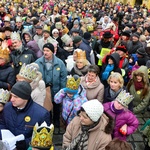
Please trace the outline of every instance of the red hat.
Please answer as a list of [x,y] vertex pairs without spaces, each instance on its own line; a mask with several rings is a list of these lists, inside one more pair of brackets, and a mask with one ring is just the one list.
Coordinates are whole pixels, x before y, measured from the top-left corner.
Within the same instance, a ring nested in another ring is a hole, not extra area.
[[116,51],[119,50],[124,52],[125,54],[127,51],[127,50],[125,46],[124,45],[122,46],[118,46],[116,49]]

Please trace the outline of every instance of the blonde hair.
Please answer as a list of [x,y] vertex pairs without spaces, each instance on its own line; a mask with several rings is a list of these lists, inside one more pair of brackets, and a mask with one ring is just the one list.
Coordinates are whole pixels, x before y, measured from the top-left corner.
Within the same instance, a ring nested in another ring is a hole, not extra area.
[[82,62],[84,66],[88,65],[88,61],[85,59],[77,59],[76,61],[76,65],[78,62]]
[[108,79],[107,81],[109,85],[110,81],[110,79],[113,78],[117,79],[119,81],[120,85],[120,87],[123,87],[124,83],[124,80],[121,74],[117,72],[115,72],[111,73],[111,74]]

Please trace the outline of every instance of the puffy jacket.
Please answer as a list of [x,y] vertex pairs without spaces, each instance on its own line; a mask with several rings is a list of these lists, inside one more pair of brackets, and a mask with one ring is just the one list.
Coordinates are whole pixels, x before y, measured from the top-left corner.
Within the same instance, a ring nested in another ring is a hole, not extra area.
[[[34,125],[35,125],[37,121],[39,125],[45,121],[49,126],[50,124],[50,114],[46,109],[34,102],[33,101],[32,99],[29,99],[27,104],[24,109],[22,109],[20,110],[15,107],[13,107],[11,102],[8,102],[5,106],[3,112],[2,120],[0,120],[0,130],[3,129],[7,129],[11,131],[15,136],[22,134],[25,136],[26,144],[27,148],[31,139]],[[0,132],[0,136],[1,138],[1,134]]]
[[[130,111],[129,110],[125,110],[122,112],[118,114],[117,114],[111,110],[111,106],[113,103],[114,102],[109,102],[104,104],[103,103],[105,113],[106,113],[112,117],[115,121],[115,125],[113,133],[113,138],[118,138],[122,140],[126,140],[127,136],[131,134],[138,128],[139,122],[135,115]],[[119,131],[119,129],[125,124],[127,124],[127,133],[126,135],[122,135]]]

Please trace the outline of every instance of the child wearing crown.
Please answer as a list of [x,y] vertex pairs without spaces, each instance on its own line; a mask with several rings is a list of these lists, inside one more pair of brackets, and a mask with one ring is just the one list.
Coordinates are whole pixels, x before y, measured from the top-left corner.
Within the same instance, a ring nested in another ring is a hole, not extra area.
[[77,111],[79,111],[81,107],[81,106],[84,102],[88,101],[86,97],[86,92],[84,88],[80,85],[80,80],[79,76],[75,75],[72,77],[73,76],[69,76],[67,81],[66,88],[61,89],[54,97],[54,100],[57,104],[62,103],[62,118],[65,125],[65,126],[69,124],[72,119],[77,115]]
[[135,115],[129,110],[128,109],[128,104],[133,100],[133,96],[128,93],[124,90],[122,90],[119,94],[114,101],[103,104],[104,108],[106,114],[110,115],[114,120],[115,125],[112,136],[114,137],[112,138],[119,138],[121,140],[126,140],[127,136],[133,133],[138,127],[139,122]]

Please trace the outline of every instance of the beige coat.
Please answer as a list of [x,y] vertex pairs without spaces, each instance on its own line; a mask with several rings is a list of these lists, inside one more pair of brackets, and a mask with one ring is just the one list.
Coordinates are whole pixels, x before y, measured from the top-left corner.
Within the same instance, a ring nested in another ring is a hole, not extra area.
[[86,93],[86,95],[88,100],[97,99],[101,102],[103,102],[103,97],[104,99],[103,95],[104,97],[104,86],[101,82],[99,78],[100,77],[97,77],[95,82],[89,85],[87,85],[86,80],[87,75],[83,76],[85,77],[81,77],[81,82],[80,83],[86,90],[87,95]]
[[[99,124],[93,128],[89,130],[88,148],[87,150],[105,150],[105,148],[112,139],[111,136],[111,134],[107,134],[103,131],[105,131],[105,128],[109,121],[109,119],[104,113],[101,117]],[[63,148],[68,146],[75,137],[80,133],[81,129],[80,119],[78,116],[74,118],[67,127],[65,134],[63,136]]]

